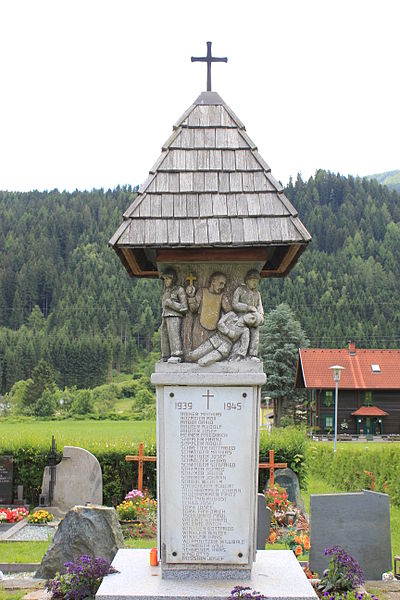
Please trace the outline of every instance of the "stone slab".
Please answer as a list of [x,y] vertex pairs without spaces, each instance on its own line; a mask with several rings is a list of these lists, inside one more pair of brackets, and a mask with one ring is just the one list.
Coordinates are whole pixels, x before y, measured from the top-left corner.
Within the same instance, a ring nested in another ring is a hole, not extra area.
[[[88,504],[101,505],[103,500],[102,479],[101,467],[96,457],[85,449],[73,446],[64,446],[63,453],[63,457],[60,463],[56,465],[56,480],[54,488],[52,505],[58,508],[60,512],[66,513],[75,506]],[[48,493],[50,477],[50,468],[46,467],[44,471],[42,485],[42,493]]]
[[176,581],[167,580],[161,577],[161,567],[149,567],[149,550],[121,549],[117,554],[112,564],[120,572],[105,577],[96,595],[96,600],[179,600],[228,600],[231,590],[237,585],[249,586],[254,590],[263,594],[267,600],[317,600],[317,596],[293,553],[289,551],[259,551],[252,572],[251,580],[214,580],[202,581],[194,580]]
[[153,373],[151,376],[151,383],[155,385],[180,385],[201,386],[205,385],[220,386],[264,385],[266,382],[266,374],[258,372],[231,372],[227,371],[223,372],[219,371],[211,372],[181,372],[169,372]]
[[311,526],[310,537],[310,570],[321,575],[328,565],[329,557],[324,555],[324,549],[338,544],[357,560],[364,572],[364,579],[380,580],[383,573],[392,569],[392,560],[390,526],[390,514],[389,497],[385,494],[365,490],[360,493],[310,495],[310,522]]
[[183,363],[172,364],[162,361],[157,362],[155,366],[155,373],[177,373],[181,374],[206,373],[259,373],[263,374],[263,362],[250,359],[246,359],[239,361],[222,361],[203,367],[197,364],[181,362]]
[[[256,544],[256,500],[255,493],[257,482],[258,431],[257,422],[260,391],[258,386],[240,386],[236,374],[236,386],[184,386],[157,386],[157,390],[158,472],[159,545],[164,578],[173,576],[172,571],[191,570],[194,576],[202,568],[208,572],[226,570],[226,576],[230,575],[233,569],[244,569],[248,577],[255,556]],[[177,573],[177,578],[181,578],[181,573]]]
[[[303,515],[305,512],[305,507],[301,495],[299,483],[297,475],[289,468],[285,468],[283,469],[276,469],[274,477],[275,484],[277,484],[286,490],[288,496],[288,500],[293,503],[301,512]],[[268,479],[267,488],[270,486],[270,479]]]
[[257,550],[265,550],[266,542],[270,535],[271,510],[266,504],[266,499],[264,494],[259,493],[257,496]]
[[12,502],[13,482],[13,457],[4,455],[0,457],[0,504],[9,504]]
[[17,533],[27,525],[27,519],[23,519],[23,520],[17,523],[12,524],[12,526],[8,528],[4,531],[2,532],[0,529],[0,540],[2,541],[11,540],[13,536]]

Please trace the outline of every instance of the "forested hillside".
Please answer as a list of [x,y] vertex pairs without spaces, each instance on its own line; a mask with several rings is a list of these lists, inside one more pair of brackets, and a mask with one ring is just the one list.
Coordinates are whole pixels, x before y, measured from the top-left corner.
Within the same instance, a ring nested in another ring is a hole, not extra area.
[[[54,368],[59,386],[89,387],[107,380],[111,369],[133,371],[137,354],[150,350],[153,335],[160,323],[161,285],[159,281],[130,279],[115,254],[106,243],[120,223],[123,212],[133,200],[134,192],[132,188],[118,188],[112,191],[62,192],[0,193],[0,393],[8,391],[15,381],[28,378],[41,358]],[[400,195],[373,181],[349,178],[321,171],[305,183],[300,177],[286,188],[286,193],[298,210],[301,218],[313,237],[313,241],[289,276],[283,280],[273,279],[263,281],[261,285],[266,312],[284,301],[291,306],[314,346],[343,346],[351,336],[359,346],[396,347],[400,346]]]
[[393,170],[395,171],[390,171],[382,173],[369,176],[368,179],[375,179],[381,184],[385,185],[391,189],[400,192],[400,170]]

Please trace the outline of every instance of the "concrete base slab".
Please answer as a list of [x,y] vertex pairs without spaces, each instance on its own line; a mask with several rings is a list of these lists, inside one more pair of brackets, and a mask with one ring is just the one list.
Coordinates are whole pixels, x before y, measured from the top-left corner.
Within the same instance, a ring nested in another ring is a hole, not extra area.
[[161,578],[161,567],[149,567],[149,550],[121,549],[117,554],[112,564],[120,572],[105,577],[96,595],[96,600],[228,600],[232,589],[237,585],[249,586],[254,590],[263,594],[267,600],[316,600],[317,596],[293,553],[289,551],[258,551],[251,578],[246,580],[211,580],[203,581],[187,579],[183,581],[172,581]]

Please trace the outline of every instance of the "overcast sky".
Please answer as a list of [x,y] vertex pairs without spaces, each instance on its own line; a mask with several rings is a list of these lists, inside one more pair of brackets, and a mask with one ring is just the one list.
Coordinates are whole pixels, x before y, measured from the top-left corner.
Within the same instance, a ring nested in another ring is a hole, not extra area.
[[319,168],[360,176],[400,168],[400,35],[400,1],[394,0],[77,0],[0,0],[0,190],[89,189],[143,183],[171,132],[173,124],[206,87],[206,65],[189,61],[191,56],[205,56],[207,41],[212,41],[214,56],[228,56],[228,63],[212,65],[213,87],[243,122],[275,177],[285,183],[299,172],[307,179]]

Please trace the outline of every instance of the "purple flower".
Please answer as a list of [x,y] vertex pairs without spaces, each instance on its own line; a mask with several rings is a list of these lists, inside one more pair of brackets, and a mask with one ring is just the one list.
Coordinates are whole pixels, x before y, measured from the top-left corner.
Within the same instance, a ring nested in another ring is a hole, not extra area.
[[106,559],[99,557],[97,558],[86,555],[82,555],[72,562],[66,562],[64,565],[64,572],[56,575],[54,579],[47,582],[46,588],[52,593],[52,598],[63,600],[82,600],[87,597],[94,595],[99,587],[103,577],[108,574],[117,572]]

